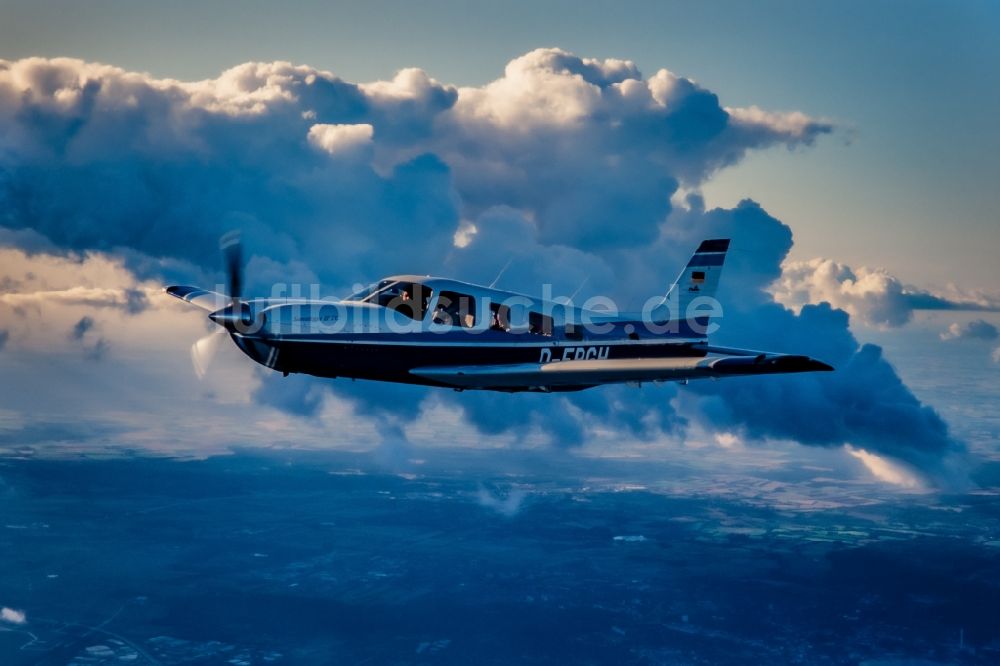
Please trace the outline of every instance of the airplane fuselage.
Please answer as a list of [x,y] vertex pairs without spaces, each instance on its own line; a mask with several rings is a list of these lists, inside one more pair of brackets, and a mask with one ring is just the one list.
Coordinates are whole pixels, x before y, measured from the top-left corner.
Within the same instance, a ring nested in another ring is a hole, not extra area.
[[714,296],[729,240],[709,240],[702,243],[665,297],[650,299],[640,314],[624,315],[604,307],[581,308],[565,302],[537,298],[450,279],[410,275],[389,277],[343,300],[238,299],[192,287],[168,287],[168,293],[211,312],[208,317],[227,330],[239,348],[253,360],[278,372],[386,381],[454,388],[506,391],[573,391],[607,383],[672,381],[742,375],[831,370],[828,365],[803,356],[711,347],[707,338],[722,310]]
[[[301,373],[330,378],[342,377],[441,386],[452,385],[414,371],[427,367],[546,365],[582,361],[603,361],[647,358],[689,360],[678,364],[678,369],[695,367],[693,361],[705,358],[707,352],[701,339],[680,334],[640,335],[635,333],[639,323],[615,322],[608,332],[567,336],[564,327],[546,335],[494,330],[418,330],[399,332],[282,333],[266,331],[266,320],[261,334],[246,336],[232,333],[237,346],[255,361],[280,372]],[[529,383],[521,386],[505,386],[501,390],[543,390]],[[585,388],[591,384],[561,386],[561,391]],[[279,314],[272,307],[267,314]]]

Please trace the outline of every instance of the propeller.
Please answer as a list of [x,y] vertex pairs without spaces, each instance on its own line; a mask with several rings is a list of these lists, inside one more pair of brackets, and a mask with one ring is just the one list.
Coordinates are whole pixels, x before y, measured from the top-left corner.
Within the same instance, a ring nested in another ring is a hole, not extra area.
[[235,330],[245,334],[252,331],[253,323],[249,305],[241,300],[242,288],[244,281],[240,232],[232,231],[220,237],[220,249],[223,255],[223,261],[226,274],[227,290],[231,300],[230,305],[210,314],[209,318],[216,323],[231,331]]
[[233,301],[234,306],[238,303],[242,294],[243,278],[242,250],[240,232],[235,230],[223,235],[220,239],[220,250],[222,250],[227,280],[228,292]]
[[240,231],[235,230],[222,235],[219,243],[226,275],[227,289],[231,301],[229,305],[208,315],[212,321],[219,324],[219,328],[196,341],[191,348],[191,357],[195,372],[199,379],[204,378],[223,338],[232,330],[249,324],[249,307],[241,301],[242,290],[244,280]]
[[223,327],[218,329],[201,338],[192,345],[191,350],[191,359],[195,372],[199,379],[204,379],[208,371],[210,365],[219,347],[221,341],[226,337],[227,331]]

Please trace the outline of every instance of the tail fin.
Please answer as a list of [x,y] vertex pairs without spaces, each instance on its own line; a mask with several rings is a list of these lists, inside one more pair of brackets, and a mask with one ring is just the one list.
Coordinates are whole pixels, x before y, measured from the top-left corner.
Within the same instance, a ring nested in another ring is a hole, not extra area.
[[723,265],[730,243],[730,239],[712,239],[703,241],[667,293],[663,301],[653,312],[653,319],[659,321],[669,318],[687,319],[694,315],[688,310],[696,299],[704,299],[697,302],[704,303],[708,299],[714,299],[716,294]]

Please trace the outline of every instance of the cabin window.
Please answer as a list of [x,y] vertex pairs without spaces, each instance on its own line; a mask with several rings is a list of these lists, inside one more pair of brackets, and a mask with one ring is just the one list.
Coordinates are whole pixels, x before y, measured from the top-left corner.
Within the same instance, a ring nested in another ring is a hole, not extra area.
[[496,303],[490,303],[491,320],[490,329],[505,332],[509,332],[511,327],[511,311],[509,306]]
[[529,333],[547,336],[551,336],[553,328],[553,321],[552,317],[535,312],[528,312],[529,329]]
[[432,290],[419,282],[393,281],[385,280],[350,298],[363,302],[374,303],[395,310],[401,314],[416,320],[422,320],[432,295]]
[[422,320],[427,310],[432,293],[431,289],[420,283],[400,282],[397,296],[387,306],[415,320]]
[[441,291],[432,319],[435,323],[465,328],[473,328],[476,323],[476,302],[472,296],[451,291]]

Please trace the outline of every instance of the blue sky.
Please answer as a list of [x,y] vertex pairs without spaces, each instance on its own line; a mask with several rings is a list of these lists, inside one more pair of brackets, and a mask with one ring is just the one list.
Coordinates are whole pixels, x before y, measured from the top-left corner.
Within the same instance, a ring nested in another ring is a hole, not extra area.
[[[998,11],[988,4],[619,4],[393,5],[259,4],[7,3],[0,12],[0,351],[0,445],[46,448],[129,447],[201,452],[245,445],[382,446],[390,459],[444,441],[496,447],[550,446],[596,454],[655,455],[693,447],[792,446],[804,457],[837,455],[856,467],[860,448],[874,477],[956,483],[973,460],[996,456],[996,424],[984,416],[1000,361],[997,186]],[[203,382],[187,367],[188,347],[207,330],[204,318],[161,294],[164,283],[214,284],[219,280],[217,238],[235,226],[244,230],[250,289],[265,294],[276,281],[319,285],[334,295],[392,272],[437,273],[487,283],[509,259],[502,287],[537,293],[549,282],[557,293],[606,294],[632,304],[664,291],[701,238],[734,238],[720,296],[728,309],[720,343],[812,355],[838,367],[829,375],[659,388],[610,387],[560,397],[457,394],[405,387],[274,377],[228,348]],[[975,367],[974,410],[964,412],[943,392],[960,385]],[[962,360],[944,364],[938,390],[912,364],[923,358]],[[386,406],[414,404],[416,426]],[[235,436],[232,422],[251,426]]]
[[1000,289],[993,256],[1000,243],[999,133],[994,112],[1000,101],[1000,6],[991,2],[762,2],[635,2],[584,4],[576,2],[450,3],[327,3],[187,2],[163,4],[122,2],[65,3],[4,1],[0,26],[0,58],[67,55],[179,79],[210,78],[225,68],[249,60],[287,60],[329,70],[350,81],[386,79],[403,66],[419,66],[437,79],[459,85],[483,84],[497,77],[508,60],[540,46],[556,46],[589,57],[631,58],[647,76],[663,66],[718,93],[724,105],[801,111],[835,121],[841,129],[812,149],[789,152],[778,148],[753,154],[739,166],[721,173],[703,187],[709,203],[730,206],[750,195],[795,229],[794,257],[834,256],[852,265],[882,266],[912,285],[943,286],[951,282]]

